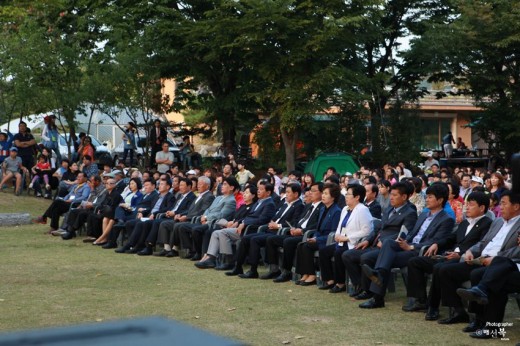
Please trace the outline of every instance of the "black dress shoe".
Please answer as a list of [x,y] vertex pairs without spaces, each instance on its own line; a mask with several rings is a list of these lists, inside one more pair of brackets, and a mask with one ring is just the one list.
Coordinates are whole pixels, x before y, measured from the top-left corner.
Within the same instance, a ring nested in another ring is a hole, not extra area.
[[115,250],[116,253],[125,253],[128,249],[129,251],[129,248],[125,246],[122,247]]
[[160,252],[153,254],[154,256],[163,257],[167,255],[168,251],[164,249],[163,248]]
[[152,248],[148,247],[145,248],[138,252],[136,253],[140,256],[149,256],[153,254],[153,252]]
[[323,290],[327,290],[331,289],[336,286],[335,285],[334,283],[330,284],[326,284],[326,283],[318,287],[318,289]]
[[489,300],[487,294],[480,289],[476,286],[475,286],[468,289],[458,288],[456,292],[460,297],[470,302],[475,301],[479,304],[485,305],[488,304]]
[[245,273],[239,274],[238,277],[245,279],[249,279],[258,278],[259,276],[258,272],[249,270]]
[[61,235],[62,239],[65,240],[69,240],[76,237],[76,232],[74,231],[69,231]]
[[385,306],[384,301],[377,301],[373,298],[361,304],[360,303],[359,307],[365,309],[369,309],[382,308]]
[[463,332],[468,333],[476,332],[478,330],[483,328],[484,326],[481,322],[477,322],[476,320],[471,322],[466,326],[466,327],[462,329]]
[[353,287],[350,293],[349,292],[349,297],[355,297],[362,293],[364,291],[359,287]]
[[364,273],[372,282],[381,287],[382,285],[382,279],[379,272],[378,271],[373,269],[369,266],[367,264],[363,264],[362,267]]
[[104,249],[112,249],[117,248],[117,243],[113,242],[107,242],[106,244],[101,247]]
[[281,273],[281,271],[276,271],[274,272],[269,272],[261,276],[260,275],[260,279],[265,280],[277,278]]
[[243,269],[240,267],[233,267],[235,268],[231,271],[225,273],[225,275],[230,276],[236,276],[240,274],[243,274]]
[[316,285],[316,279],[312,280],[314,281],[300,281],[300,286],[309,286]]
[[356,300],[365,300],[369,299],[373,297],[373,293],[372,293],[368,291],[364,291],[353,298]]
[[417,302],[419,301],[414,301],[413,304],[409,304],[402,306],[402,310],[406,312],[416,312],[421,311],[425,312],[427,309],[427,305],[423,303]]
[[464,312],[465,313],[456,313],[449,317],[450,318],[443,319],[438,321],[439,324],[449,324],[464,323],[468,323],[469,321],[469,316],[468,314]]
[[137,248],[131,248],[127,250],[124,252],[127,254],[136,254],[141,250]]
[[425,316],[425,320],[430,321],[434,321],[439,319],[439,309],[437,308],[428,308],[428,310]]
[[346,292],[346,285],[341,287],[337,285],[333,285],[335,286],[333,287],[329,290],[329,293],[335,293]]
[[228,271],[233,269],[234,268],[234,264],[230,263],[222,263],[214,268],[217,270],[222,271]]
[[272,281],[276,283],[286,282],[290,281],[292,278],[292,273],[284,273],[282,274],[281,274]]
[[200,262],[198,262],[194,264],[197,268],[202,269],[216,268],[216,263],[214,259],[207,259],[207,260]]
[[183,258],[188,259],[192,259],[195,255],[195,253],[191,252],[190,252]]
[[197,253],[192,257],[189,259],[192,261],[200,261],[202,257]]
[[175,250],[171,249],[173,250],[168,251],[165,255],[165,257],[179,257],[179,252]]

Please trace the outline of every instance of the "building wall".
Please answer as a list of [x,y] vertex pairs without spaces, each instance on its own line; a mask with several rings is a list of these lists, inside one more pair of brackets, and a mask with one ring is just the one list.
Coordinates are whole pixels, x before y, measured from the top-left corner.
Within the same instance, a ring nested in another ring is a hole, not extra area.
[[[162,92],[163,95],[169,95],[170,105],[172,104],[175,96],[176,83],[174,79],[166,79],[162,80],[163,85]],[[183,123],[184,121],[184,116],[180,113],[175,112],[171,112],[165,115],[169,122]]]

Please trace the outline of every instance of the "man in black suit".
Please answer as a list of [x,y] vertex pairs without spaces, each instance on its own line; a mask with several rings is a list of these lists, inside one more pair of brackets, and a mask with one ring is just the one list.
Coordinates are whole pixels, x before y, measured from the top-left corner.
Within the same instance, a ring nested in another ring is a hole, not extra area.
[[[283,228],[285,224],[295,225],[300,218],[303,207],[303,203],[300,198],[301,190],[301,185],[294,183],[286,185],[285,194],[285,200],[276,213],[271,221],[266,225],[261,226],[265,232],[248,235],[243,238],[238,252],[239,256],[238,261],[243,261],[240,255],[245,256],[248,252],[248,257],[251,268],[247,273],[238,275],[242,278],[257,278],[258,274],[257,269],[260,256],[261,247],[264,247],[268,238],[275,236],[279,229]],[[273,279],[280,275],[281,271],[271,271],[261,278],[265,279]],[[242,242],[246,243],[249,242],[249,251],[247,251],[247,245],[241,248]],[[245,238],[249,240],[244,241]]]
[[421,213],[412,231],[407,235],[400,233],[398,239],[386,239],[383,243],[375,264],[373,268],[366,264],[363,264],[362,269],[365,274],[372,282],[370,286],[370,290],[375,296],[369,300],[359,305],[360,308],[371,309],[384,307],[384,300],[389,278],[391,274],[390,269],[396,267],[402,267],[406,266],[410,258],[418,256],[422,247],[428,247],[435,243],[438,243],[452,232],[454,221],[443,209],[448,199],[449,188],[443,183],[436,183],[427,188],[426,194],[426,205],[430,212]]
[[377,185],[373,183],[369,183],[365,185],[366,193],[365,197],[364,204],[368,207],[371,214],[374,218],[381,219],[382,215],[382,209],[380,204],[376,200],[378,195],[379,189]]
[[155,159],[156,153],[162,150],[162,144],[167,138],[167,132],[165,128],[161,126],[161,121],[157,119],[154,122],[154,127],[150,131],[150,144],[151,150],[150,163],[150,167],[155,167]]
[[442,283],[441,289],[442,305],[453,308],[452,312],[448,318],[437,321],[441,324],[448,324],[468,322],[469,318],[456,291],[460,287],[463,282],[470,280],[471,272],[490,264],[493,257],[500,256],[512,258],[516,251],[517,241],[517,235],[520,230],[520,195],[516,194],[511,191],[505,191],[502,195],[500,202],[502,217],[494,220],[488,232],[483,239],[466,251],[464,257],[466,262],[448,264],[439,269],[439,276]]
[[[271,220],[275,214],[276,210],[275,204],[271,196],[275,186],[261,179],[258,184],[257,196],[258,200],[252,208],[249,213],[239,225],[236,231],[237,234],[241,234],[249,226],[257,227],[265,224]],[[249,234],[243,236],[237,250],[237,259],[234,270],[224,273],[229,276],[236,276],[244,273],[242,266],[244,263],[250,244],[251,237],[256,231],[256,229]],[[255,277],[259,277],[257,273]]]
[[[172,208],[175,202],[175,198],[173,194],[169,192],[171,185],[171,180],[166,180],[160,179],[158,189],[158,194],[152,202],[152,207],[148,213],[148,211],[138,214],[136,220],[127,221],[125,224],[129,237],[128,242],[122,247],[126,250],[123,252],[136,253],[144,247],[144,239],[151,229],[157,215],[164,213]],[[117,243],[110,241],[102,247],[106,249],[117,248]]]
[[[155,218],[150,232],[144,243],[153,248],[156,244],[160,227],[160,224],[169,222],[173,228],[174,220],[177,215],[187,215],[190,206],[196,198],[195,194],[191,191],[192,181],[189,179],[177,177],[178,183],[178,192],[176,195],[176,200],[174,206],[163,214]],[[170,245],[164,244],[165,247],[168,246],[168,250],[161,251],[158,255],[172,257],[173,255]]]
[[306,204],[301,214],[301,218],[291,227],[288,233],[273,236],[268,238],[266,242],[266,253],[267,261],[270,265],[270,272],[278,272],[279,255],[278,250],[281,246],[283,249],[283,255],[281,272],[278,277],[274,278],[273,282],[277,283],[290,281],[292,276],[291,270],[293,265],[295,255],[298,244],[302,241],[304,232],[308,230],[316,229],[318,224],[320,209],[322,206],[321,198],[322,200],[323,183],[317,182],[312,184],[309,191],[310,195],[310,202]]
[[[192,203],[185,215],[175,215],[173,222],[162,222],[159,228],[158,242],[172,246],[172,253],[178,255],[181,246],[180,227],[178,227],[184,223],[190,223],[193,217],[201,216],[204,212],[212,203],[215,197],[213,195],[210,190],[211,182],[208,177],[203,176],[198,178],[197,183],[198,196]],[[191,258],[196,254],[192,253],[188,253],[187,258]]]
[[[468,196],[466,207],[466,217],[457,228],[456,232],[452,232],[449,237],[440,240],[439,243],[433,243],[424,256],[413,257],[408,262],[408,273],[407,296],[414,299],[410,300],[408,305],[403,306],[403,311],[424,311],[429,306],[428,319],[438,318],[438,310],[440,303],[441,287],[442,283],[439,279],[438,270],[447,263],[458,263],[462,255],[472,246],[482,239],[489,229],[492,221],[489,217],[485,216],[489,206],[489,198],[484,192],[474,192]],[[427,304],[426,287],[426,274],[433,274]],[[444,254],[445,257],[440,260],[432,257],[445,250],[447,250]]]
[[342,258],[355,290],[350,295],[358,300],[364,300],[372,297],[372,293],[369,291],[370,281],[367,277],[362,275],[361,265],[368,263],[374,264],[380,249],[384,241],[388,239],[395,240],[403,226],[409,230],[413,228],[417,220],[417,214],[408,201],[409,193],[409,187],[404,183],[400,182],[391,186],[390,191],[390,205],[385,211],[382,216],[380,227],[374,227],[374,231],[365,238],[353,249],[346,251],[342,254]]
[[457,294],[462,298],[469,301],[469,311],[476,314],[475,320],[462,331],[471,332],[470,336],[474,338],[483,339],[488,339],[500,335],[500,329],[492,325],[503,322],[506,305],[508,301],[508,293],[515,293],[520,292],[520,273],[518,265],[520,258],[520,235],[517,239],[518,246],[515,247],[512,254],[515,258],[510,258],[499,256],[494,257],[489,265],[472,271],[471,276],[471,282],[473,287],[466,289],[461,288],[457,289]]

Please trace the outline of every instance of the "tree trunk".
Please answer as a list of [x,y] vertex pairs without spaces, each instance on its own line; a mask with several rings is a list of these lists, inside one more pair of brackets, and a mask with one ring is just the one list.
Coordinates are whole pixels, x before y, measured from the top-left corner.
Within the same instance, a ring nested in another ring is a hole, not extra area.
[[225,145],[226,141],[231,140],[234,145],[236,144],[236,130],[234,121],[234,117],[235,116],[231,115],[225,119],[220,118],[222,119],[217,120],[217,125],[222,134],[222,144]]
[[282,136],[282,140],[284,145],[286,160],[286,168],[288,172],[294,170],[295,168],[296,146],[296,132],[293,130],[289,131],[281,127],[280,131]]

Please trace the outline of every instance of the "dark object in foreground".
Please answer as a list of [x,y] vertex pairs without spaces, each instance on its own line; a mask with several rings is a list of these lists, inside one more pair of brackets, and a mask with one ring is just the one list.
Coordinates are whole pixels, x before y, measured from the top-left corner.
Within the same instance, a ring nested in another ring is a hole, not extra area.
[[140,345],[168,345],[174,343],[178,345],[189,346],[210,345],[214,346],[221,345],[245,345],[236,341],[224,338],[178,322],[159,317],[147,318],[82,325],[11,333],[0,335],[0,346],[15,345],[62,345],[79,346],[88,345],[105,346],[123,345],[127,346]]

